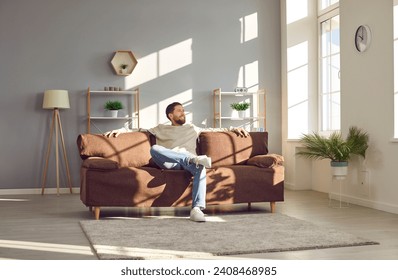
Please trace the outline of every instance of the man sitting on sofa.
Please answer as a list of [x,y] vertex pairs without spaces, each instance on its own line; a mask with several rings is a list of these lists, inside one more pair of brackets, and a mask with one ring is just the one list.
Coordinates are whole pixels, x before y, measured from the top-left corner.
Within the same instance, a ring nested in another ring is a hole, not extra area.
[[[211,128],[202,129],[192,124],[185,124],[186,120],[184,109],[181,103],[175,102],[168,105],[166,109],[166,116],[171,121],[171,125],[160,124],[157,126],[148,130],[152,134],[156,137],[156,144],[151,147],[150,153],[154,161],[160,168],[169,169],[174,169],[178,170],[183,169],[188,171],[193,175],[192,208],[190,215],[190,220],[197,222],[205,222],[205,217],[202,211],[205,207],[206,203],[205,199],[206,195],[206,168],[211,168],[211,159],[205,155],[196,155],[196,144],[199,134],[204,131],[232,131],[241,136],[247,137],[250,134],[242,128],[232,128],[228,129],[222,128],[219,129]],[[104,133],[108,137],[117,137],[120,133],[129,132],[127,128],[123,128]]]

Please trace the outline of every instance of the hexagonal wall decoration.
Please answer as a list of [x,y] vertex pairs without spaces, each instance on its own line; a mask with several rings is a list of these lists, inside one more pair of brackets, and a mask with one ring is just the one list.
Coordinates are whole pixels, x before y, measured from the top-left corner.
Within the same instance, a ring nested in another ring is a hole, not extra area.
[[131,74],[133,71],[138,62],[137,61],[134,55],[131,51],[126,51],[120,50],[122,51],[116,51],[114,56],[111,61],[112,67],[113,65],[114,70],[117,75],[127,76]]

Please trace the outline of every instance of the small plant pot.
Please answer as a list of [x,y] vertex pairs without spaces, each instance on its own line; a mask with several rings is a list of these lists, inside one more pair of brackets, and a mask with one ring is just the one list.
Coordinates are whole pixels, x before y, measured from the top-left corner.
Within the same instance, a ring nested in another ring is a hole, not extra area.
[[339,162],[331,161],[331,166],[333,179],[334,178],[338,180],[342,180],[345,179],[348,173],[348,162]]
[[115,118],[119,117],[118,116],[118,110],[108,110],[107,112],[107,116]]
[[235,120],[238,119],[239,119],[239,115],[237,110],[232,110],[231,115],[231,119]]
[[232,110],[231,118],[234,119],[238,120],[240,119],[244,119],[246,115],[246,111],[244,111]]

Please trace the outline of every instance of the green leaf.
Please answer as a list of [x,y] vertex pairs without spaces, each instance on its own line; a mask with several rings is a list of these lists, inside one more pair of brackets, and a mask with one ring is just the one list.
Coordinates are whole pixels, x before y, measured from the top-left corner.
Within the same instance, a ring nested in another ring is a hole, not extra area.
[[123,106],[121,102],[116,100],[115,101],[109,100],[109,102],[108,100],[104,106],[104,109],[109,110],[119,110],[123,109]]
[[348,135],[346,139],[343,139],[341,132],[332,132],[329,137],[324,137],[317,133],[305,134],[300,138],[300,143],[303,145],[304,149],[296,153],[297,155],[312,159],[329,159],[332,161],[348,161],[352,155],[359,155],[365,158],[365,154],[368,147],[369,137],[367,133],[356,127],[350,127]]

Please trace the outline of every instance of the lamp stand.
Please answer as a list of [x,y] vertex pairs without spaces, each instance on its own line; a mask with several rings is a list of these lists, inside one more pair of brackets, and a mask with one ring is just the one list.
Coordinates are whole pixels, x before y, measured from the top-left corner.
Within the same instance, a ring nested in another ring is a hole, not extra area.
[[72,193],[72,187],[69,168],[67,157],[64,140],[59,110],[58,108],[54,108],[49,138],[49,141],[47,150],[45,166],[43,174],[42,183],[42,194],[43,196],[46,183],[46,178],[48,167],[50,153],[52,141],[52,137],[54,132],[55,127],[55,135],[56,169],[57,196],[59,194],[59,154],[58,150],[59,150],[58,146],[59,142],[58,138],[58,134],[60,135],[63,152],[65,163],[67,178],[70,190],[70,193]]

